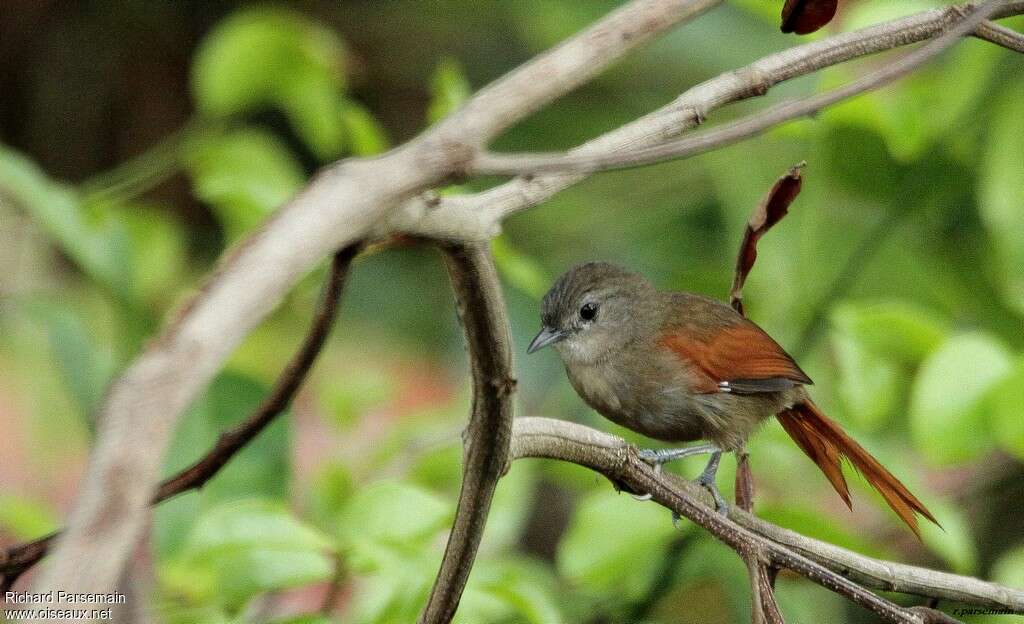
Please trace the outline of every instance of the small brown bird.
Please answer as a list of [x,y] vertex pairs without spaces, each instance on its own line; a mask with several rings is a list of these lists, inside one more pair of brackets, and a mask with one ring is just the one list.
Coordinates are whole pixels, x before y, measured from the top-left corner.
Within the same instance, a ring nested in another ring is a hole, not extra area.
[[542,329],[528,347],[528,354],[553,344],[562,358],[571,384],[587,404],[612,421],[651,438],[671,442],[706,440],[709,444],[678,449],[645,451],[643,457],[657,464],[693,454],[711,453],[711,459],[698,481],[711,491],[721,512],[728,507],[714,483],[722,451],[738,451],[761,423],[774,415],[801,449],[815,462],[848,506],[852,505],[840,460],[847,458],[917,535],[918,527],[915,512],[937,523],[931,513],[898,479],[814,405],[804,387],[813,383],[794,361],[765,331],[721,302],[694,294],[661,292],[640,275],[608,263],[593,262],[576,266],[560,277],[542,301]]

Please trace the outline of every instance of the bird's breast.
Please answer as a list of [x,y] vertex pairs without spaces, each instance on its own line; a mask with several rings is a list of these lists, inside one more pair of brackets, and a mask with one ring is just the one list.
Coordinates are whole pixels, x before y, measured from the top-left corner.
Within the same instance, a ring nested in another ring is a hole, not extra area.
[[620,395],[624,380],[620,379],[614,370],[607,366],[599,364],[566,365],[567,374],[572,385],[576,391],[587,404],[607,417],[612,418],[611,414],[619,413],[623,407]]
[[576,391],[587,404],[613,422],[649,437],[669,441],[687,441],[701,438],[702,431],[698,415],[692,408],[691,394],[683,382],[655,366],[638,367],[608,361],[592,364],[566,364],[566,370],[571,383]]

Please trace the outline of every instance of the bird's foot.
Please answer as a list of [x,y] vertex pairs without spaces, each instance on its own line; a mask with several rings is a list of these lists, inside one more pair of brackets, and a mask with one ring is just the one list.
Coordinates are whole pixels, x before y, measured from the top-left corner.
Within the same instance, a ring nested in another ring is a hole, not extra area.
[[716,477],[722,453],[721,451],[716,449],[712,454],[707,465],[702,473],[694,482],[709,490],[713,497],[717,511],[723,515],[727,515],[728,511],[728,504],[717,487],[716,481]]
[[707,489],[711,494],[714,500],[717,512],[723,515],[728,515],[728,504],[727,502],[717,487],[714,475],[703,474],[693,482]]
[[710,453],[720,452],[718,448],[711,444],[704,444],[695,446],[671,449],[642,449],[637,453],[640,459],[650,464],[656,468],[660,468],[663,464],[687,457]]

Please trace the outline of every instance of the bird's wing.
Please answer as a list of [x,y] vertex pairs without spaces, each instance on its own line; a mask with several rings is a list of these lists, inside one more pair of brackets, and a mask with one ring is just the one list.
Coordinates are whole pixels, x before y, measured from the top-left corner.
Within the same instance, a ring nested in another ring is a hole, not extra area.
[[663,327],[659,343],[687,363],[706,379],[697,384],[697,390],[705,393],[728,392],[744,394],[782,391],[801,384],[813,384],[812,380],[802,371],[791,356],[758,326],[719,302],[695,296],[676,297],[673,301],[679,314]]

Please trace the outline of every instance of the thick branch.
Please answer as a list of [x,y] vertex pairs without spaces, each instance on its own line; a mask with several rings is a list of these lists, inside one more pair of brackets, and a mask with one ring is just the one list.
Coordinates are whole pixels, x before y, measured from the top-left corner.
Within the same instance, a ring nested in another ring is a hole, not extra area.
[[[765,57],[745,67],[718,76],[688,90],[670,104],[570,151],[574,155],[594,155],[659,144],[699,125],[711,112],[729,104],[764,94],[775,85],[843,62],[926,40],[939,35],[973,9],[973,5],[959,5],[924,12],[798,46]],[[460,239],[486,239],[497,234],[501,221],[511,215],[534,206],[586,178],[590,174],[561,172],[521,176],[487,191],[471,195],[438,197],[433,195],[416,197],[408,202],[390,219],[389,226],[396,230],[436,237]],[[1005,17],[1024,13],[1024,2],[1009,2],[998,10],[996,17]]]
[[53,565],[39,579],[35,591],[102,592],[113,587],[144,526],[146,507],[155,491],[160,462],[178,417],[215,374],[232,350],[277,304],[287,291],[316,263],[335,250],[380,233],[380,224],[398,204],[462,171],[480,146],[540,107],[571,90],[632,49],[682,20],[690,19],[717,3],[713,0],[634,0],[574,37],[487,87],[451,116],[410,143],[376,158],[347,160],[328,167],[257,232],[229,254],[203,290],[113,384],[100,410],[98,438],[65,534],[58,541]]
[[517,383],[513,376],[511,342],[507,317],[495,266],[487,244],[469,244],[442,247],[465,334],[471,361],[473,384],[473,405],[469,423],[464,433],[464,455],[463,480],[455,519],[438,576],[419,621],[424,624],[449,622],[454,615],[474,561],[497,482],[507,469],[509,463],[513,410],[512,397]]
[[[540,457],[572,462],[598,471],[616,482],[622,482],[635,491],[650,491],[654,500],[693,521],[732,546],[762,549],[772,564],[791,569],[831,589],[845,594],[852,582],[875,589],[916,595],[1024,614],[1024,591],[1018,590],[973,578],[867,557],[834,545],[807,537],[762,520],[734,506],[730,506],[728,520],[715,513],[712,499],[705,489],[668,473],[659,473],[637,458],[635,450],[620,438],[574,423],[546,418],[528,417],[514,420],[512,448],[513,458]],[[921,612],[886,606],[882,616],[894,621],[920,621]],[[844,577],[840,585],[835,576]]]
[[[336,318],[340,299],[351,262],[359,251],[359,245],[353,245],[335,254],[313,321],[299,349],[282,371],[270,393],[251,415],[232,429],[221,434],[214,447],[196,462],[163,482],[160,486],[151,504],[156,505],[186,491],[199,489],[215,475],[243,448],[254,439],[279,415],[288,407],[322,349]],[[0,593],[11,587],[20,575],[40,561],[60,534],[54,533],[37,540],[15,546],[0,554]]]
[[595,154],[566,153],[508,154],[483,153],[472,163],[472,171],[483,174],[535,174],[547,171],[565,171],[583,173],[640,166],[702,154],[757,135],[786,122],[812,115],[826,108],[853,97],[889,84],[915,70],[973,31],[1002,7],[1002,0],[992,0],[972,12],[939,38],[897,60],[834,90],[782,103],[723,126],[686,138],[669,141],[656,145]]

